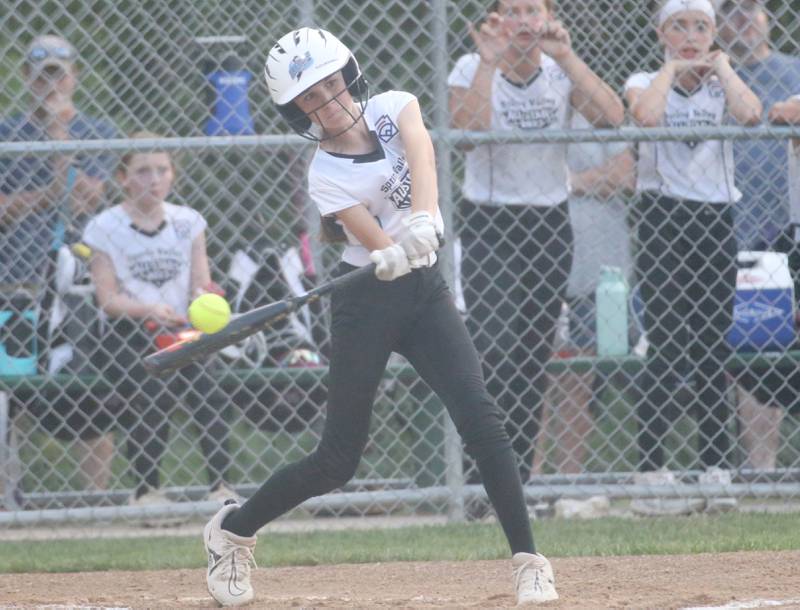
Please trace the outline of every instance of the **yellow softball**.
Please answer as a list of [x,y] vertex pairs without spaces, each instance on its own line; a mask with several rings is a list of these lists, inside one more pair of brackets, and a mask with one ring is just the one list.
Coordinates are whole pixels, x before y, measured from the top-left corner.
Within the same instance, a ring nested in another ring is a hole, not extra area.
[[229,322],[231,315],[230,307],[227,301],[222,297],[216,294],[208,293],[200,296],[193,300],[189,307],[188,313],[190,322],[194,328],[204,333],[211,334],[215,333],[223,329]]

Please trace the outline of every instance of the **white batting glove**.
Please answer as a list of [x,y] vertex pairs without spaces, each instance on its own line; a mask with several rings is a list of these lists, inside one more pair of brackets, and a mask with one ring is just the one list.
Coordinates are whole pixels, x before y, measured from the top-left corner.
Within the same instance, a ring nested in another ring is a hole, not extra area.
[[424,257],[438,249],[440,244],[439,236],[437,232],[433,217],[427,212],[417,212],[402,220],[405,227],[405,231],[400,243],[410,259],[414,259]]
[[398,244],[394,244],[386,248],[379,250],[372,251],[370,254],[370,260],[376,264],[375,274],[378,279],[385,281],[391,281],[406,274],[410,273],[411,269],[408,257],[402,246]]
[[423,268],[428,267],[432,267],[436,263],[437,259],[437,254],[434,252],[432,252],[427,255],[422,257],[413,258],[409,258],[409,262],[411,269]]

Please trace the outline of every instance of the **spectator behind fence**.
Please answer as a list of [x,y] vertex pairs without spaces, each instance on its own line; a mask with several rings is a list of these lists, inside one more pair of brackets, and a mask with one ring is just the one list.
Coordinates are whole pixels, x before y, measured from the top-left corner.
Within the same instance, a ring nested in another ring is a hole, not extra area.
[[[760,374],[745,370],[741,380],[749,388],[753,388],[753,399],[777,407],[796,415],[800,413],[800,371],[794,362],[774,364],[766,373]],[[800,140],[794,139],[788,143],[788,175],[790,210],[789,223],[779,240],[788,255],[789,264],[794,282],[796,304],[800,298]],[[771,123],[779,125],[800,125],[800,93],[784,101],[776,102],[770,110],[768,117]],[[796,328],[800,333],[800,315],[795,304]],[[796,455],[787,457],[787,463],[795,463]],[[800,341],[796,340],[793,349],[800,349]],[[774,446],[777,452],[777,441]],[[770,455],[775,460],[775,454]]]
[[[736,275],[736,243],[733,231],[732,205],[742,197],[734,183],[731,141],[715,140],[642,142],[639,146],[637,190],[640,194],[636,266],[645,312],[645,327],[649,343],[643,375],[641,399],[638,406],[639,484],[673,484],[674,473],[661,469],[667,464],[663,443],[669,427],[680,410],[676,394],[687,375],[694,383],[693,409],[698,421],[698,451],[701,464],[707,469],[700,482],[730,482],[729,463],[730,458],[728,386],[725,367],[731,353],[725,338],[731,324]],[[633,74],[624,85],[632,119],[640,126],[699,127],[722,125],[728,114],[739,124],[754,125],[760,121],[762,107],[758,99],[731,68],[726,53],[710,50],[715,36],[715,11],[708,0],[668,0],[656,15],[658,37],[665,54],[665,62],[657,72]],[[703,500],[636,500],[631,507],[638,513],[689,512],[703,508]]]
[[[800,137],[790,141],[789,148],[790,222],[790,226],[787,236],[792,245],[789,255],[789,262],[794,281],[796,302],[800,304]],[[769,114],[770,121],[777,124],[800,125],[800,87],[798,93],[785,101],[775,105]],[[796,320],[798,329],[800,333],[800,306],[796,312]],[[800,386],[794,384],[794,389]]]
[[[573,238],[567,203],[569,184],[566,160],[566,144],[482,144],[467,151],[463,190],[461,239],[463,246],[462,275],[470,329],[482,358],[491,395],[498,396],[501,407],[509,414],[509,430],[524,482],[529,478],[542,398],[546,388],[545,365],[551,355],[553,333],[566,290],[572,260]],[[487,18],[477,31],[470,25],[470,33],[478,51],[461,57],[449,75],[451,123],[455,128],[480,131],[509,130],[540,132],[565,129],[572,110],[582,113],[593,126],[617,126],[623,122],[624,109],[618,96],[573,52],[570,35],[555,17],[553,0],[501,0],[492,4]]]
[[[734,156],[736,163],[736,182],[744,195],[734,208],[734,224],[740,250],[788,250],[792,242],[788,239],[789,203],[786,143],[776,139],[743,139],[734,142]],[[772,50],[770,43],[770,18],[763,3],[756,0],[724,0],[719,11],[719,36],[722,48],[730,53],[737,73],[761,100],[766,115],[773,121],[773,109],[780,113],[780,102],[800,91],[800,59]],[[780,393],[787,380],[777,371],[769,371],[765,377],[749,371],[740,378],[738,387],[740,431],[743,446],[747,454],[747,466],[760,469],[774,469],[777,464],[777,455],[780,443],[780,425],[783,414],[775,399],[768,397]],[[768,398],[762,404],[755,395]]]
[[[567,289],[568,318],[569,322],[567,336],[555,339],[556,346],[565,341],[556,351],[566,351],[567,356],[596,355],[596,324],[595,291],[603,266],[619,267],[626,278],[630,278],[632,269],[631,238],[628,222],[628,196],[633,192],[635,185],[635,162],[628,146],[624,143],[585,142],[570,144],[567,157],[570,171],[571,190],[569,200],[569,212],[574,235],[574,256]],[[597,383],[593,372],[579,373],[567,369],[557,375],[549,387],[534,457],[533,474],[540,474],[546,469],[565,474],[581,473],[585,466],[588,438],[594,428],[590,411],[593,396],[602,392],[602,383]],[[591,126],[581,114],[573,115],[571,127],[575,129],[587,129]]]
[[[0,374],[36,372],[38,355],[47,350],[40,340],[36,351],[33,337],[38,322],[44,327],[54,296],[55,254],[64,242],[73,238],[83,218],[97,209],[104,197],[105,182],[112,171],[113,156],[102,153],[54,152],[47,155],[16,155],[0,158],[0,310],[11,313],[2,328],[3,353]],[[0,123],[0,141],[54,141],[116,138],[118,132],[112,124],[78,110],[74,98],[80,75],[76,50],[66,39],[53,35],[35,37],[28,47],[23,60],[22,73],[27,95],[25,110],[7,118]],[[34,407],[41,422],[62,438],[78,438],[79,460],[86,484],[102,489],[108,484],[109,472],[106,467],[113,453],[113,439],[107,432],[112,421],[97,411],[97,402],[89,391],[74,403],[62,395],[58,405],[34,396],[26,407]],[[38,312],[38,321],[33,319],[34,312]]]
[[[226,419],[229,400],[211,377],[214,361],[191,365],[165,378],[157,378],[147,374],[141,364],[141,357],[154,348],[156,335],[168,340],[172,334],[187,327],[186,313],[191,298],[210,290],[212,286],[206,250],[206,220],[193,209],[166,201],[174,180],[174,163],[167,152],[129,152],[122,157],[116,178],[124,191],[124,202],[101,213],[90,221],[84,233],[84,241],[92,250],[91,272],[99,305],[110,321],[110,329],[104,338],[103,374],[113,383],[114,395],[109,398],[110,403],[124,403],[120,422],[129,433],[127,452],[135,479],[135,492],[131,499],[131,505],[142,506],[167,503],[167,497],[160,488],[159,466],[167,450],[171,414],[179,403],[197,426],[211,490],[210,499],[219,500],[237,496],[225,482],[231,464],[228,443],[230,429]],[[159,137],[153,133],[139,132],[130,137],[137,139]]]

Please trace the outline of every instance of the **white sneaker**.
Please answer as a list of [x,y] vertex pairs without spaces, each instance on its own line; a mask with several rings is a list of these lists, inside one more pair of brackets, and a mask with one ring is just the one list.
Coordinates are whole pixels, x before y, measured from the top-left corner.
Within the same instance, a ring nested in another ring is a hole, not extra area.
[[[698,484],[703,485],[717,485],[728,486],[732,484],[732,476],[730,470],[725,470],[717,467],[713,467],[698,476]],[[709,513],[718,513],[734,511],[738,509],[738,500],[734,497],[712,497],[707,500],[705,510]]]
[[251,568],[257,568],[253,554],[256,543],[256,536],[248,537],[238,536],[221,528],[221,524],[227,515],[239,508],[237,503],[226,503],[204,527],[204,543],[208,556],[207,585],[209,593],[221,606],[234,606],[248,603],[253,599],[254,593],[250,580]]
[[555,587],[554,573],[550,563],[542,554],[516,553],[512,558],[514,584],[517,598],[517,605],[541,603],[558,599],[559,597]]
[[[705,500],[701,498],[690,498],[636,498],[631,501],[630,506],[633,513],[642,516],[669,516],[688,515],[702,511],[705,507]],[[676,486],[677,481],[673,472],[665,470],[641,472],[634,473],[634,484],[649,486]]]
[[[173,505],[177,503],[169,499],[164,491],[160,489],[151,489],[137,498],[134,494],[129,501],[129,506],[141,507],[164,506]],[[145,527],[173,527],[188,522],[189,516],[174,516],[152,517],[146,516],[140,519],[140,524]]]
[[207,499],[210,501],[218,502],[219,504],[223,504],[228,500],[232,500],[239,505],[244,502],[244,498],[240,495],[230,486],[223,482],[215,489],[209,492]]

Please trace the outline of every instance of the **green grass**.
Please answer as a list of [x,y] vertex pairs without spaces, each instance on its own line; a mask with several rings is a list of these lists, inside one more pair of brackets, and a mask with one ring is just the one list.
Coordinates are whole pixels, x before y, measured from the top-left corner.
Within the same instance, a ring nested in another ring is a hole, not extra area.
[[[697,553],[757,550],[792,550],[800,548],[800,532],[797,515],[747,513],[711,517],[669,518],[642,520],[611,518],[589,521],[554,520],[536,523],[535,532],[539,548],[551,557]],[[263,535],[256,552],[257,563],[263,567],[274,566],[405,561],[498,559],[509,555],[500,527],[487,524],[461,525],[412,527],[388,530],[316,532],[298,534],[274,533]],[[0,542],[0,572],[60,572],[106,570],[153,570],[203,567],[206,562],[200,538],[113,539]]]

